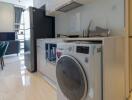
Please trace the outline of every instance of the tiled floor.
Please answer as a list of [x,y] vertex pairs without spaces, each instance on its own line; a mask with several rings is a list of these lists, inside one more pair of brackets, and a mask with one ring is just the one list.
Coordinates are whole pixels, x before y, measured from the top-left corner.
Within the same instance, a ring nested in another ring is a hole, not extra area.
[[[13,55],[14,56],[9,56],[5,58],[5,66],[3,71],[0,70],[0,100],[57,100],[56,92],[54,88],[52,87],[43,79],[41,75],[37,73],[33,74],[27,72],[24,66],[23,56],[19,56]],[[129,99],[132,100],[132,98]]]
[[33,74],[30,73],[26,71],[25,67],[23,65],[23,58],[22,56],[18,58],[16,55],[14,55],[5,58],[5,66],[3,71],[0,70],[0,100],[57,100],[56,92],[54,88],[49,85],[42,77],[42,76],[37,73]]

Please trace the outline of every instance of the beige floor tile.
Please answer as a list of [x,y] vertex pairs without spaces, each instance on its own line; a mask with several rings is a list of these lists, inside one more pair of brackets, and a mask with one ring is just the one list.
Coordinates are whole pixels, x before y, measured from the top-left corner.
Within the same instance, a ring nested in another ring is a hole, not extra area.
[[0,70],[0,100],[57,100],[56,90],[47,83],[47,81],[45,81],[39,73],[36,73],[32,74],[27,71],[23,65],[23,61],[21,60],[16,56],[5,57],[5,66],[3,71]]

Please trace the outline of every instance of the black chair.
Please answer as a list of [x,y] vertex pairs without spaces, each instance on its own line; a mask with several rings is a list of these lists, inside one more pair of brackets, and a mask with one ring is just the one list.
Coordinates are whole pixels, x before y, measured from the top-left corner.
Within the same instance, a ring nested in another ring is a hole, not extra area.
[[0,42],[0,58],[1,68],[3,71],[4,64],[4,60],[3,56],[5,55],[7,48],[9,44],[9,42]]

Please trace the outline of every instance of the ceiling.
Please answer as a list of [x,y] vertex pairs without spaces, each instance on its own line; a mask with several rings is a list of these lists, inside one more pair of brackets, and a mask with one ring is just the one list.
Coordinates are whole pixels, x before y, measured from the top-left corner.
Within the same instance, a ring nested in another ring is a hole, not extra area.
[[26,7],[33,6],[33,0],[0,0],[1,2],[5,2],[10,3],[15,5],[22,6]]

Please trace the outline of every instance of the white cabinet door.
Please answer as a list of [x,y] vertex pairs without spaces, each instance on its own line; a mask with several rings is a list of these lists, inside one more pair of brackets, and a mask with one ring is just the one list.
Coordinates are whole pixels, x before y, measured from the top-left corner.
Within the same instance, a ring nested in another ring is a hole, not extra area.
[[93,2],[93,0],[47,0],[46,4],[46,8],[47,12],[46,10],[46,15],[53,16],[57,15],[61,13],[63,13],[56,10],[59,9],[59,8],[64,6],[68,4],[73,1],[75,1],[81,4],[85,4],[83,5],[90,3],[88,2]]
[[40,59],[40,49],[38,45],[37,48],[37,69],[39,72],[41,67],[39,66],[41,66],[40,61],[41,57]]
[[58,8],[66,4],[70,1],[72,0],[56,0],[56,8]]
[[42,63],[41,59],[42,61],[41,48],[39,47],[37,47],[37,70],[42,73],[43,73],[42,68],[43,63]]
[[54,11],[55,11],[55,5],[56,1],[55,3],[56,0],[47,0],[46,5],[46,14],[49,15]]
[[41,47],[39,46],[37,46],[37,70],[42,73],[44,74],[44,68],[45,64],[44,61],[45,63],[45,59],[44,56],[43,58],[44,54]]
[[47,0],[46,5],[46,15],[54,16],[59,14],[62,13],[55,10],[57,9],[65,4],[69,1],[72,1],[70,0]]
[[49,62],[46,64],[46,73],[47,77],[49,77],[53,82],[57,83],[56,74],[56,65],[52,64]]
[[56,77],[56,65],[52,64],[47,60],[46,61],[46,56],[45,43],[41,43],[40,41],[37,41],[37,68],[38,72],[39,72],[51,80],[52,80],[54,85],[56,85],[57,82]]

